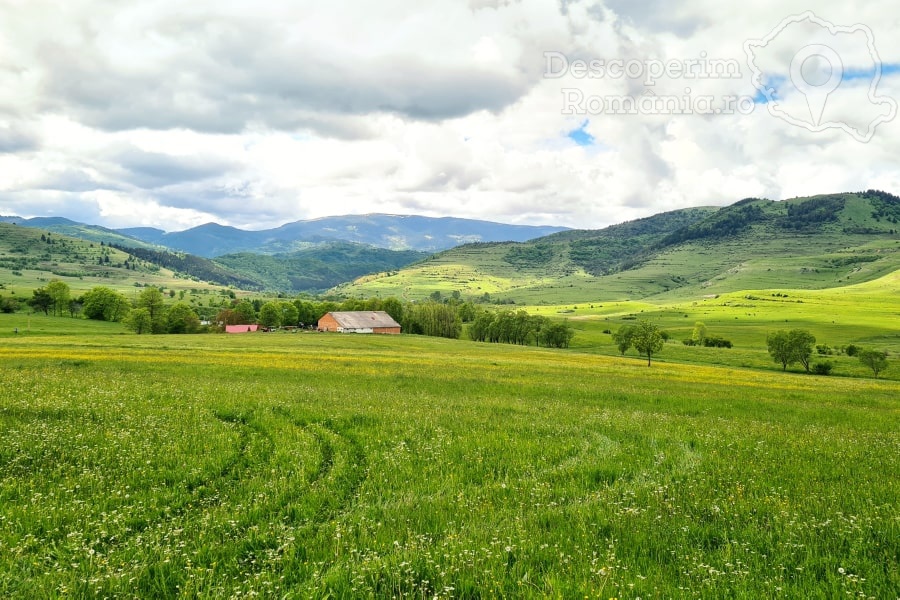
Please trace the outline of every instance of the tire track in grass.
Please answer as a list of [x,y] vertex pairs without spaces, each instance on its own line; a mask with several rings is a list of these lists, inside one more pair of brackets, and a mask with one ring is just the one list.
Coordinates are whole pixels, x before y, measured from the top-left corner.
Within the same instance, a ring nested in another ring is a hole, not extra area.
[[[213,416],[224,423],[238,427],[239,434],[238,452],[221,468],[216,477],[193,483],[191,490],[195,497],[182,505],[181,510],[167,511],[168,527],[154,532],[157,537],[152,540],[159,556],[144,564],[136,576],[136,586],[155,597],[172,598],[191,594],[192,586],[196,595],[203,595],[203,588],[187,574],[185,558],[190,555],[198,566],[214,569],[221,573],[221,580],[247,571],[242,565],[242,557],[250,557],[249,563],[255,564],[255,551],[260,549],[260,541],[247,534],[271,510],[254,503],[254,494],[270,469],[278,450],[275,429],[254,411],[236,412],[218,409],[212,412]],[[181,559],[173,561],[164,555],[172,548],[173,541],[169,536],[173,530],[190,533],[180,538],[190,540],[180,548]],[[262,548],[269,546],[263,539]]]
[[[257,425],[253,419],[253,413],[235,413],[215,409],[211,415],[226,425],[235,427],[239,433],[235,452],[215,474],[198,480],[186,482],[187,497],[176,503],[163,506],[153,514],[126,525],[128,534],[110,541],[102,551],[107,555],[140,539],[147,532],[153,533],[175,529],[177,523],[191,522],[200,513],[213,507],[224,504],[234,490],[239,488],[246,475],[256,466],[267,462],[273,450],[273,443],[267,431]],[[134,587],[159,598],[176,598],[185,582],[186,575],[183,570],[165,560],[145,562],[135,574]],[[164,545],[157,545],[156,550],[163,550]],[[160,527],[166,523],[170,527]]]
[[[135,548],[149,549],[151,554],[160,549],[151,545],[160,533],[176,528],[176,524],[193,519],[197,512],[207,507],[223,503],[230,493],[256,464],[266,462],[272,446],[264,430],[254,425],[251,416],[216,412],[212,416],[237,430],[238,436],[230,456],[220,468],[210,471],[198,479],[189,481],[181,480],[167,483],[166,496],[156,505],[148,507],[142,502],[122,505],[120,509],[142,510],[126,517],[117,531],[90,537],[89,545],[91,556],[103,557],[103,562],[111,565],[105,575],[101,572],[71,571],[68,585],[70,590],[76,597],[96,596],[103,587],[112,597],[123,592],[111,572],[113,564],[134,565]],[[128,588],[140,589],[154,597],[175,597],[183,577],[158,560],[146,560],[132,572],[134,576]],[[46,538],[55,540],[54,547],[42,560],[50,565],[56,561],[81,560],[78,556],[65,549],[62,543],[69,531],[79,532],[79,527],[60,528],[57,533]],[[30,584],[34,591],[41,590],[49,594],[51,590],[44,588],[40,576]],[[93,577],[98,588],[86,584]]]
[[[149,522],[135,531],[139,533],[160,520],[173,520],[193,510],[198,510],[203,507],[223,503],[224,491],[239,484],[244,474],[257,464],[262,462],[272,453],[273,443],[267,432],[253,423],[251,414],[232,414],[213,410],[213,416],[223,423],[236,427],[238,431],[238,441],[236,451],[228,461],[212,476],[198,480],[189,481],[184,484],[190,496],[175,504],[166,506],[162,511],[165,515]],[[259,458],[254,455],[255,446],[259,446]]]
[[[241,473],[251,466],[247,456],[249,447],[255,435],[264,433],[259,431],[254,431],[245,418],[235,418],[225,417],[215,414],[216,418],[224,422],[239,425],[239,436],[235,451],[230,459],[223,465],[219,471],[204,479],[188,482],[184,484],[190,495],[174,502],[166,504],[148,514],[132,516],[124,522],[125,531],[121,534],[102,536],[92,546],[97,551],[109,551],[122,544],[129,538],[140,534],[161,521],[171,519],[180,515],[190,509],[192,503],[208,501],[210,497],[215,497],[218,490],[215,482],[224,479],[237,480]],[[65,418],[71,419],[82,416],[86,412],[67,409],[55,409],[51,411],[40,411],[58,420]],[[42,538],[49,541],[63,539],[68,531],[64,528],[60,528],[56,533],[48,532]],[[43,419],[51,418],[43,415]]]
[[310,581],[316,574],[328,571],[334,559],[333,555],[322,565],[322,551],[326,544],[319,535],[323,527],[336,521],[353,508],[358,491],[367,477],[368,460],[363,447],[353,435],[330,419],[309,420],[292,416],[286,411],[280,411],[298,430],[306,432],[316,440],[320,454],[320,462],[316,471],[309,481],[309,496],[302,506],[286,505],[285,512],[289,523],[295,526],[294,543],[282,554],[279,566],[283,571],[283,584],[290,588]]
[[[309,424],[308,429],[314,428],[336,440],[340,440],[340,444],[343,448],[342,456],[345,460],[347,475],[337,474],[331,479],[336,483],[340,483],[338,492],[327,497],[337,501],[322,506],[314,521],[320,524],[333,520],[343,513],[351,509],[358,490],[366,479],[367,458],[361,444],[352,436],[339,428],[330,419]],[[333,463],[327,474],[331,476],[336,468]]]
[[312,436],[317,442],[321,458],[317,469],[308,481],[310,491],[322,494],[322,502],[313,515],[306,517],[312,525],[321,524],[334,519],[338,515],[351,507],[356,493],[366,478],[367,456],[358,440],[329,419],[319,420],[309,420],[296,418],[283,409],[277,408],[272,410],[285,418],[297,428]]
[[[214,417],[225,424],[237,426],[239,432],[238,451],[234,454],[233,458],[225,463],[215,479],[237,479],[239,472],[249,468],[248,450],[253,433],[265,435],[265,432],[250,426],[248,416],[241,414],[229,414],[219,411],[213,411]],[[202,490],[214,480],[195,482],[189,482],[188,487],[189,491]]]
[[[130,571],[130,581],[122,576],[111,577],[102,585],[105,592],[114,596],[127,588],[155,597],[231,595],[254,579],[277,579],[280,574],[286,575],[277,587],[306,582],[313,573],[296,567],[309,553],[318,559],[322,549],[319,530],[351,509],[358,490],[366,478],[366,456],[361,444],[340,425],[328,420],[302,420],[277,407],[262,411],[214,410],[212,416],[239,432],[233,455],[213,474],[190,482],[179,482],[188,493],[172,496],[174,501],[127,522],[127,534],[102,540],[94,547],[99,553]],[[201,579],[191,574],[187,565],[203,571]],[[87,595],[98,592],[95,588],[81,590]]]
[[[231,504],[242,507],[238,514],[225,513],[226,506],[221,507],[212,535],[219,540],[213,544],[198,542],[202,547],[196,559],[197,564],[225,570],[224,574],[244,581],[257,577],[268,577],[283,570],[287,560],[294,556],[298,544],[311,538],[322,524],[330,519],[354,494],[361,481],[361,469],[365,464],[365,455],[357,442],[347,443],[341,435],[315,422],[298,420],[281,407],[273,407],[256,416],[256,426],[264,429],[274,446],[267,463],[247,475],[247,481]],[[308,470],[285,461],[301,459],[307,454],[302,439],[313,442],[317,458]],[[354,476],[347,480],[353,484],[339,490],[335,486],[348,464],[353,467]],[[276,476],[282,476],[276,485],[265,487]],[[204,590],[196,589],[200,596]]]

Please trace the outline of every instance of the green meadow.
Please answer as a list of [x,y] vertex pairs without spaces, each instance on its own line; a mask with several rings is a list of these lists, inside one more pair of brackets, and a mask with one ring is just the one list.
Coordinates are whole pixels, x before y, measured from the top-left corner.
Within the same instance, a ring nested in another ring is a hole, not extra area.
[[[566,318],[577,332],[571,346],[585,352],[618,355],[611,333],[637,319],[648,319],[671,335],[660,356],[662,360],[766,369],[777,368],[765,347],[767,334],[778,329],[806,329],[816,337],[816,343],[828,346],[835,352],[825,355],[814,353],[813,362],[829,361],[834,365],[833,376],[872,376],[857,359],[840,353],[840,348],[850,345],[886,351],[896,357],[900,352],[900,270],[884,277],[856,285],[818,290],[779,288],[704,295],[690,300],[662,299],[628,302],[584,302],[561,305],[529,307],[529,311],[540,315]],[[733,349],[693,347],[684,346],[681,341],[690,338],[696,322],[705,323],[709,334],[721,336],[733,342]],[[900,366],[895,366],[881,376],[900,380]],[[626,355],[639,360],[633,350]],[[792,370],[803,370],[797,364]]]
[[[762,301],[727,295],[679,304],[587,304],[539,309],[569,319],[579,328],[578,347],[564,351],[408,336],[352,336],[288,333],[250,335],[140,336],[125,333],[120,325],[31,316],[29,332],[27,315],[0,315],[0,596],[13,598],[114,597],[179,598],[520,598],[628,598],[895,597],[900,584],[900,382],[838,367],[847,377],[820,377],[778,370],[760,347],[767,328],[808,323],[820,339],[833,345],[858,339],[897,347],[895,283],[882,281],[855,288]],[[601,330],[632,315],[651,316],[679,335],[704,318],[711,332],[735,339],[733,350],[684,347],[671,340],[650,369],[634,357],[617,357]],[[830,311],[853,326],[832,329]]]

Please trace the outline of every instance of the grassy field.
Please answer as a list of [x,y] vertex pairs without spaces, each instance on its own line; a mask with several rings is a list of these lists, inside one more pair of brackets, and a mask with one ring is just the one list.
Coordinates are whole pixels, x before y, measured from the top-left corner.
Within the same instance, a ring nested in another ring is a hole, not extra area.
[[[860,284],[821,290],[805,290],[780,288],[705,295],[692,300],[663,299],[623,302],[585,302],[562,305],[529,307],[528,311],[541,315],[567,319],[577,333],[572,345],[581,351],[615,355],[619,354],[611,336],[602,332],[613,331],[640,318],[649,320],[672,335],[659,357],[665,360],[769,369],[776,368],[766,349],[766,335],[773,330],[800,328],[808,330],[816,337],[818,343],[837,349],[850,344],[890,352],[895,358],[900,352],[900,270],[883,277]],[[694,325],[698,321],[706,324],[709,334],[723,337],[735,343],[732,349],[686,347],[680,341],[691,337]],[[834,364],[834,375],[865,377],[872,374],[855,358],[837,353],[833,355],[814,355],[813,362],[828,361]],[[896,365],[881,376],[900,379],[900,369]],[[627,356],[637,357],[633,349]]]
[[900,386],[896,381],[811,376],[740,368],[661,362],[649,369],[637,361],[579,351],[553,351],[416,337],[265,334],[246,336],[122,336],[120,326],[51,319],[63,335],[8,334],[24,317],[0,317],[0,596],[16,598],[83,597],[401,597],[408,598],[575,597],[894,598],[900,588]]

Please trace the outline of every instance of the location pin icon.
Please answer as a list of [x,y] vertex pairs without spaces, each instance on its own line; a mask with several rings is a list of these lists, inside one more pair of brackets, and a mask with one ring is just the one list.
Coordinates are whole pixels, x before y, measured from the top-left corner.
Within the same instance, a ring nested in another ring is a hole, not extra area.
[[[843,77],[843,64],[837,53],[832,49],[824,45],[812,44],[801,49],[794,57],[791,64],[790,73],[792,84],[806,97],[812,119],[813,126],[819,126],[827,100],[829,95],[839,87]],[[828,80],[820,84],[815,84],[808,82],[803,73],[803,67],[806,61],[814,57],[824,60],[830,67],[830,75]]]

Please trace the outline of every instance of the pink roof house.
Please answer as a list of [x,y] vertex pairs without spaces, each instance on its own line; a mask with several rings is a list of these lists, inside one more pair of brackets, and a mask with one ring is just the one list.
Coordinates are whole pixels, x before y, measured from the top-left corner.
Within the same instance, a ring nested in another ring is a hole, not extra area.
[[226,325],[225,332],[230,334],[233,333],[241,333],[256,332],[259,326],[256,324],[249,325],[243,324],[245,325]]

